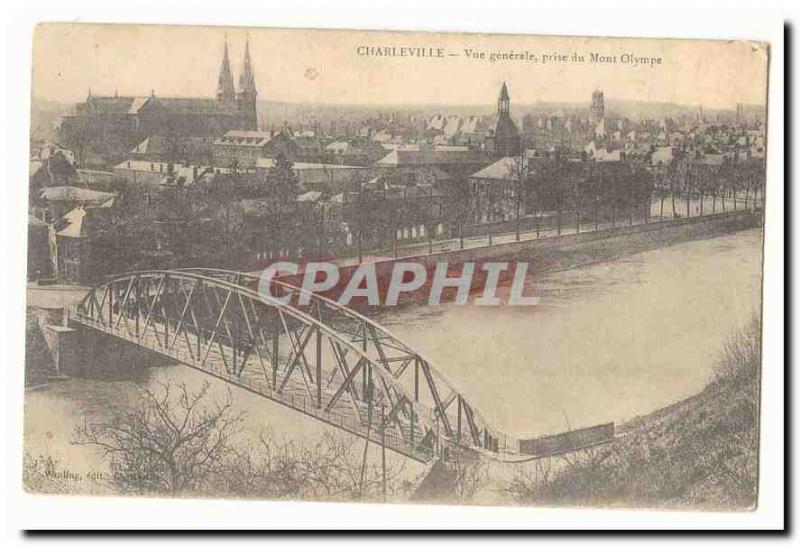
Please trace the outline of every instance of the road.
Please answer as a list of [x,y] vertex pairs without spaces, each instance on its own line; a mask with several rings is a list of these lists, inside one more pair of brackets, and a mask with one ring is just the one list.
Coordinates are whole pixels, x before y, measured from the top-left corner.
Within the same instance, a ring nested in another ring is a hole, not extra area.
[[[595,224],[593,219],[581,222],[579,230],[575,227],[573,214],[564,214],[560,234],[557,228],[520,231],[519,240],[514,232],[490,235],[485,234],[463,238],[463,243],[457,238],[442,240],[436,240],[431,243],[426,241],[397,247],[397,252],[391,249],[375,252],[364,253],[361,260],[356,256],[337,259],[335,263],[341,267],[353,266],[363,263],[377,262],[402,258],[411,258],[461,249],[470,249],[537,239],[541,239],[605,229],[650,223],[666,222],[673,219],[671,202],[667,200],[664,204],[663,218],[660,214],[660,202],[656,201],[651,207],[651,214],[649,218],[639,217],[629,218],[621,216],[614,222],[608,221]],[[709,198],[704,203],[702,216],[711,216],[711,209],[718,214],[723,212],[721,200],[719,199],[714,210]],[[686,209],[685,201],[676,201],[677,218],[684,217]],[[691,217],[700,216],[699,202],[691,201]],[[733,211],[733,200],[729,198],[726,201],[725,212]],[[740,197],[737,201],[737,210],[744,210],[744,200]],[[752,208],[752,201],[748,201],[748,208]],[[763,205],[759,199],[759,207]]]

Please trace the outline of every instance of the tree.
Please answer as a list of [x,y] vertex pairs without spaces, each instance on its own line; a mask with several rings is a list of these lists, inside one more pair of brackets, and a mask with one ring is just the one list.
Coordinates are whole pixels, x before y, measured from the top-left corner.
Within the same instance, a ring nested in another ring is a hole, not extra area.
[[287,158],[287,156],[282,152],[276,155],[273,166],[269,168],[266,174],[267,183],[269,184],[269,193],[273,198],[282,202],[294,201],[299,191],[299,180],[297,174],[293,168],[293,162]]
[[588,185],[587,178],[584,178],[585,174],[586,173],[583,172],[571,178],[566,189],[566,195],[575,214],[576,229],[576,233],[580,233],[580,217],[583,198],[583,187]]
[[58,134],[58,141],[68,149],[72,150],[75,154],[77,165],[81,167],[86,167],[86,154],[93,141],[93,133],[84,118],[78,117],[64,119],[59,127]]
[[264,218],[265,235],[269,238],[272,253],[279,256],[290,251],[290,247],[297,243],[295,229],[297,210],[296,198],[299,192],[299,179],[293,168],[293,162],[282,152],[275,157],[273,165],[260,177],[262,188],[260,195],[265,196],[268,202],[264,207],[270,211]]
[[526,198],[526,190],[529,185],[529,162],[523,153],[518,156],[515,156],[508,167],[508,176],[513,184],[511,188],[513,203],[515,223],[515,240],[520,241],[520,223]]
[[124,493],[166,493],[175,494],[199,490],[210,475],[219,469],[231,451],[230,441],[239,430],[244,414],[233,412],[230,394],[222,403],[206,403],[209,385],[206,381],[198,391],[192,392],[183,384],[177,386],[163,382],[158,390],[140,389],[138,403],[131,407],[113,408],[110,421],[77,427],[73,444],[98,446],[105,457],[109,459],[112,485]]
[[210,223],[210,236],[216,237],[219,242],[219,248],[224,259],[222,265],[229,267],[238,266],[238,257],[247,250],[243,236],[246,227],[240,203],[221,203],[219,208],[214,214]]
[[566,192],[566,188],[567,178],[564,174],[566,170],[565,166],[556,158],[556,166],[554,178],[551,178],[551,197],[554,202],[555,200],[557,211],[557,234],[561,236],[562,224],[562,217]]
[[163,138],[164,146],[164,159],[169,163],[178,164],[189,163],[188,153],[189,151],[184,138],[175,131],[171,129]]
[[[313,444],[298,444],[278,438],[269,431],[262,431],[256,444],[236,448],[223,469],[215,474],[210,485],[212,491],[232,496],[243,497],[342,500],[352,501],[382,498],[383,476],[382,464],[362,461],[360,439],[341,433],[325,432],[321,439]],[[399,479],[404,469],[404,463],[388,463],[387,468],[387,485],[391,496],[401,492],[403,485]]]
[[460,503],[466,503],[472,499],[476,493],[485,487],[489,480],[488,467],[487,462],[478,455],[460,450],[454,450],[453,454],[447,462],[448,468],[454,474],[453,493],[456,500]]

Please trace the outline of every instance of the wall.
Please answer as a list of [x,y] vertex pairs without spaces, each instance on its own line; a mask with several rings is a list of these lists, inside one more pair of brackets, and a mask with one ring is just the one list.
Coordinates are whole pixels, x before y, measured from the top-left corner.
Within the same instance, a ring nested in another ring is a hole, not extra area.
[[506,243],[489,246],[437,253],[419,257],[418,261],[432,264],[444,260],[453,263],[494,259],[504,257],[517,257],[529,250],[568,246],[581,243],[625,236],[639,235],[640,239],[660,238],[663,234],[670,235],[681,234],[688,238],[699,237],[718,228],[723,229],[729,228],[742,229],[761,225],[761,213],[754,214],[747,211],[735,211],[711,216],[684,218],[661,222],[654,221],[646,224],[624,225],[611,228],[532,240]]

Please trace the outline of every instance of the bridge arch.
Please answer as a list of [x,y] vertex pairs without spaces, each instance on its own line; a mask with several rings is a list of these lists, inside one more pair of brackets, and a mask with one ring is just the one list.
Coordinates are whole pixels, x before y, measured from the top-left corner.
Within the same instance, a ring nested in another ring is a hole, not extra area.
[[[198,369],[358,435],[376,440],[375,430],[383,430],[387,447],[414,459],[427,462],[443,447],[456,447],[495,456],[502,450],[498,435],[492,431],[475,407],[451,386],[429,362],[374,321],[315,293],[306,309],[261,296],[246,284],[255,277],[231,271],[205,270],[147,270],[116,276],[91,289],[71,315],[74,321],[149,348],[173,360]],[[280,282],[284,290],[299,292],[300,288]],[[515,442],[503,446],[507,452],[516,447]]]
[[[511,438],[492,427],[472,401],[465,395],[455,388],[452,384],[429,360],[382,325],[353,309],[315,292],[308,292],[295,285],[272,278],[270,283],[293,296],[289,305],[294,304],[298,295],[305,294],[312,303],[309,307],[320,306],[333,309],[345,316],[365,332],[371,329],[380,334],[372,338],[371,343],[380,344],[384,340],[391,340],[391,347],[424,362],[429,375],[427,387],[434,409],[439,408],[434,415],[434,419],[442,418],[442,424],[446,430],[455,430],[459,425],[459,412],[470,414],[470,420],[476,424],[485,436],[484,441],[474,447],[493,452],[502,450],[508,454],[513,453],[518,440]],[[257,286],[261,278],[258,274],[214,268],[186,268],[179,271],[190,271],[212,277],[220,277],[236,284]],[[450,415],[447,411],[455,400],[463,407],[455,411],[455,416]],[[380,349],[375,347],[379,360],[383,357]],[[438,406],[433,393],[438,393],[440,401]],[[401,376],[408,370],[404,367],[401,371]],[[451,423],[449,417],[455,417],[455,422]]]

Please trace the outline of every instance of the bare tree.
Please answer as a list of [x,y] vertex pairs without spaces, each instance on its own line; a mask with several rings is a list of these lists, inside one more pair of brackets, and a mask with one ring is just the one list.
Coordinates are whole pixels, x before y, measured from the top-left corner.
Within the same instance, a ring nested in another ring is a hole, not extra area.
[[546,493],[550,488],[553,482],[554,473],[552,458],[547,457],[538,459],[532,462],[530,469],[523,470],[518,469],[515,475],[505,486],[501,491],[514,501],[523,504],[537,501],[546,496]]
[[535,503],[554,504],[561,504],[569,502],[585,502],[589,499],[609,498],[607,489],[614,480],[609,480],[609,468],[605,463],[613,451],[603,447],[592,447],[554,457],[547,457],[535,460],[530,468],[519,472],[509,482],[502,491],[514,501],[525,504]]
[[459,451],[453,453],[447,462],[448,468],[455,475],[454,488],[453,493],[458,503],[465,503],[472,499],[477,492],[486,486],[489,480],[488,470],[488,466],[485,460],[480,457],[470,453]]
[[130,408],[115,408],[108,422],[89,424],[85,423],[76,429],[74,444],[98,446],[110,461],[111,483],[121,491],[135,493],[168,493],[173,494],[200,489],[209,475],[217,470],[230,451],[230,440],[239,430],[243,414],[233,414],[230,392],[223,402],[206,403],[209,385],[206,381],[198,391],[192,392],[183,384],[176,386],[168,382],[160,384],[158,391],[144,388],[139,391],[139,403]]
[[[383,474],[381,464],[368,463],[363,467],[364,475],[363,488],[361,484],[362,463],[359,444],[360,440],[347,434],[326,432],[320,440],[312,445],[297,444],[277,438],[269,431],[261,433],[257,444],[235,449],[222,470],[215,475],[212,487],[230,496],[245,497],[342,500],[377,499],[382,498]],[[404,464],[387,464],[387,487],[391,496],[400,492],[402,487],[399,477],[404,469]]]
[[529,162],[526,158],[524,152],[514,158],[507,167],[508,173],[507,178],[511,180],[511,188],[513,203],[515,226],[515,241],[519,241],[521,228],[520,226],[521,218],[525,211],[524,211],[527,186],[529,182]]
[[[263,432],[256,443],[234,443],[234,438],[240,431],[244,414],[233,412],[230,393],[220,402],[207,401],[209,385],[206,381],[198,391],[192,391],[183,384],[162,383],[158,389],[140,389],[138,403],[131,408],[114,409],[110,421],[78,426],[73,444],[99,447],[109,461],[111,486],[123,493],[204,494],[218,496],[344,500],[380,499],[383,487],[383,469],[380,463],[368,463],[362,468],[359,440],[344,434],[325,433],[319,441],[312,444],[299,444],[278,439],[269,432]],[[391,496],[401,492],[404,485],[399,478],[404,469],[402,463],[387,464],[386,483]],[[47,476],[47,469],[55,464],[51,461],[31,459],[28,465],[32,487]]]

